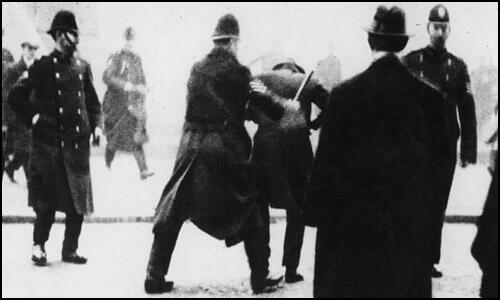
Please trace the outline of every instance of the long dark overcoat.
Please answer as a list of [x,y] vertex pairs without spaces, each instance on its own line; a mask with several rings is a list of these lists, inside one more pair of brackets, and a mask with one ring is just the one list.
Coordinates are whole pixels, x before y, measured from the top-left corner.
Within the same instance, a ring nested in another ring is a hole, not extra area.
[[[301,102],[301,111],[306,121],[305,127],[286,130],[281,127],[279,121],[273,121],[264,117],[260,120],[258,129],[254,137],[252,160],[257,166],[257,180],[261,197],[268,200],[271,207],[285,209],[290,205],[302,207],[304,202],[306,186],[313,159],[313,152],[310,139],[310,130],[319,128],[319,118],[311,121],[311,107],[313,103],[322,109],[326,108],[328,97],[326,90],[316,81],[312,80],[305,88]],[[303,74],[290,72],[285,70],[261,74],[255,77],[260,80],[275,94],[285,99],[293,99],[304,78]]]
[[[165,187],[154,216],[154,233],[188,219],[202,230],[218,239],[234,240],[239,234],[241,229],[254,209],[257,209],[255,179],[255,170],[250,162],[251,140],[244,126],[247,103],[260,103],[259,97],[254,98],[250,92],[251,75],[248,69],[239,63],[234,55],[221,48],[215,48],[203,60],[193,66],[188,83],[187,108],[183,133],[172,177]],[[275,104],[272,116],[276,119],[280,118],[283,112],[282,107]]]
[[395,55],[389,55],[374,62],[366,71],[343,83],[332,91],[329,107],[324,117],[322,131],[311,177],[311,190],[309,195],[310,215],[308,222],[318,225],[314,286],[314,297],[431,297],[431,289],[429,245],[427,235],[430,225],[429,216],[430,188],[428,180],[432,156],[441,151],[445,151],[444,136],[443,102],[439,92],[412,76]]
[[[89,163],[90,149],[89,139],[92,131],[100,124],[101,106],[92,82],[92,76],[90,65],[79,58],[65,56],[56,50],[49,55],[43,57],[30,67],[28,79],[13,87],[9,95],[9,103],[20,119],[28,128],[32,128],[32,149],[30,159],[30,166],[31,178],[28,185],[30,205],[36,210],[44,210],[53,209],[64,212],[74,210],[81,214],[91,213],[93,208],[91,180]],[[39,113],[39,120],[33,126],[32,118]]]
[[[31,131],[21,122],[17,119],[11,109],[9,107],[8,126],[9,133],[8,140],[9,145],[8,147],[9,153],[17,153],[21,152],[25,153],[29,153],[31,146]],[[24,60],[22,59],[5,70],[2,86],[2,94],[8,95],[12,87],[21,80],[24,73],[27,72],[28,68]]]
[[146,85],[146,80],[141,58],[135,53],[129,50],[124,49],[119,52],[114,54],[109,58],[107,67],[103,74],[103,80],[107,87],[103,102],[105,134],[108,142],[108,147],[117,150],[130,152],[136,150],[136,147],[146,143],[149,139],[146,129],[146,124],[145,95],[134,91],[125,91],[125,86],[127,82],[133,85]]

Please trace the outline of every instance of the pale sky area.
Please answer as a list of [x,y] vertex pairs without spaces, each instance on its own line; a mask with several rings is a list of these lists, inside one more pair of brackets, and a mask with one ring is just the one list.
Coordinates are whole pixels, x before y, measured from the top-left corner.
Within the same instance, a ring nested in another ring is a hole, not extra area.
[[[150,108],[153,114],[165,116],[176,124],[182,121],[184,106],[185,84],[192,64],[207,54],[211,47],[210,37],[218,18],[225,13],[231,12],[239,19],[241,31],[240,60],[245,64],[265,53],[273,51],[292,57],[307,70],[315,67],[317,62],[327,56],[330,51],[340,59],[344,79],[362,71],[370,64],[371,56],[363,27],[370,25],[378,3],[154,3],[60,3],[51,5],[60,8],[72,8],[76,6],[82,8],[76,11],[77,19],[82,29],[81,46],[81,55],[91,63],[100,95],[104,92],[101,77],[108,56],[123,45],[123,31],[126,26],[135,26],[137,34],[136,51],[142,56],[146,74],[152,93]],[[448,45],[450,51],[465,60],[471,70],[483,63],[491,63],[498,67],[498,2],[470,3],[444,3],[449,9],[452,30]],[[23,3],[2,3],[2,26],[7,31],[2,44],[18,56],[20,43],[24,36],[35,36],[43,46],[42,53],[52,49],[50,38],[41,32],[49,28],[54,12],[47,13],[46,19],[37,22],[30,19]],[[415,2],[411,3],[381,3],[389,6],[395,4],[406,11],[408,32],[414,35],[406,48],[406,52],[425,46],[428,42],[426,28],[429,11],[436,3]]]

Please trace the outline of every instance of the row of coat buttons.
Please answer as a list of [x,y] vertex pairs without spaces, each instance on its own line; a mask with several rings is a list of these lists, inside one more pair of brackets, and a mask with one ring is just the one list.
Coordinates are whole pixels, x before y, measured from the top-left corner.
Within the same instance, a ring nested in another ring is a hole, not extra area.
[[[58,79],[60,79],[60,73],[58,72],[55,73],[55,78]],[[62,115],[64,112],[64,110],[61,106],[59,109],[59,113]],[[78,134],[80,131],[80,127],[78,126],[77,125],[75,129]],[[80,81],[83,81],[83,75],[79,73],[79,77]],[[58,95],[58,96],[62,96],[62,91],[60,90],[57,91]],[[61,141],[61,147],[63,148],[66,146],[65,145],[64,141]],[[78,91],[78,95],[81,99],[82,95],[82,91]],[[78,109],[77,111],[78,115],[81,115],[81,109]],[[58,62],[57,58],[54,58],[53,60],[55,64]],[[81,64],[80,60],[77,60],[77,65],[81,66]],[[79,149],[77,148],[79,147],[77,143],[74,144],[75,149]],[[61,133],[64,129],[62,125],[61,124],[60,128]]]
[[[452,63],[450,57],[447,62],[448,66],[451,67]],[[424,78],[424,73],[422,69],[420,72],[420,77],[423,78]],[[423,54],[420,54],[420,61],[422,64],[423,60]],[[446,80],[448,83],[449,79],[449,75],[447,72],[446,76]]]
[[[55,78],[58,79],[60,79],[60,73],[58,72],[55,73]],[[83,75],[81,74],[79,74],[79,77],[80,81],[83,81]]]

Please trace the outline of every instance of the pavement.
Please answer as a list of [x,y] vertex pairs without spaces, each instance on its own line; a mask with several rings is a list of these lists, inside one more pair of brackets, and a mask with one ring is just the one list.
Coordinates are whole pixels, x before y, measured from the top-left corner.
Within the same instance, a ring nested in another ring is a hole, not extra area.
[[[94,149],[94,153],[91,158],[91,171],[93,188],[95,212],[86,218],[86,222],[150,222],[163,189],[172,173],[176,151],[175,147],[168,147],[163,156],[157,155],[147,157],[150,168],[157,174],[145,181],[140,181],[138,168],[132,155],[118,154],[110,171],[105,166],[101,148]],[[475,218],[481,214],[491,178],[484,165],[480,164],[463,169],[458,166],[447,212],[448,221],[455,222],[474,222]],[[27,205],[27,189],[26,182],[22,170],[16,173],[17,184],[13,184],[5,177],[2,183],[2,223],[8,223],[19,222],[24,223],[33,221],[34,213]],[[272,210],[271,214],[274,219],[284,218],[285,214],[284,210]]]
[[[172,261],[171,272],[167,278],[175,281],[174,293],[151,297],[143,292],[143,283],[147,260],[152,240],[151,225],[146,223],[124,223],[96,224],[84,224],[79,252],[89,258],[88,265],[74,265],[62,263],[60,259],[60,252],[64,228],[63,224],[55,224],[51,233],[51,238],[46,246],[48,254],[49,265],[45,267],[36,267],[30,262],[32,226],[28,224],[2,224],[2,298],[15,297],[122,297],[126,298],[139,297],[159,298],[178,297],[210,298],[215,297],[253,297],[248,282],[249,271],[244,250],[241,244],[231,248],[226,248],[223,242],[218,241],[205,234],[189,223],[185,224],[180,235]],[[443,256],[440,268],[444,273],[444,277],[433,281],[433,293],[435,298],[471,298],[478,297],[481,272],[470,254],[470,247],[477,228],[470,224],[446,224],[444,228]],[[305,235],[300,272],[306,277],[304,282],[291,285],[283,284],[276,293],[259,297],[277,298],[282,297],[312,297],[312,286],[314,259],[315,229],[308,228]],[[273,274],[282,275],[281,258],[285,227],[285,222],[279,221],[271,226],[271,270]]]
[[[12,184],[6,178],[2,183],[2,297],[151,297],[142,292],[146,264],[152,240],[150,220],[163,188],[172,173],[176,148],[169,148],[164,156],[154,155],[148,158],[149,164],[156,175],[146,181],[141,181],[133,156],[122,154],[117,156],[111,170],[106,169],[101,149],[96,149],[91,159],[91,169],[94,191],[95,213],[86,219],[81,239],[80,252],[90,258],[89,263],[83,267],[65,264],[60,261],[60,251],[64,228],[63,224],[55,224],[47,248],[50,263],[48,267],[40,268],[33,266],[30,260],[32,241],[32,224],[34,213],[27,205],[27,195],[26,182],[21,172],[17,173],[19,184]],[[173,293],[156,297],[253,297],[248,284],[249,271],[242,245],[231,248],[201,232],[194,225],[187,223],[183,228],[173,259],[169,279],[176,280],[176,288]],[[483,164],[464,169],[458,167],[447,213],[449,221],[458,221],[444,226],[442,268],[446,277],[434,281],[434,297],[477,297],[481,274],[477,265],[470,255],[470,246],[476,231],[475,225],[471,224],[482,211],[483,204],[491,179]],[[285,285],[276,293],[261,297],[311,297],[314,260],[315,229],[307,228],[300,271],[306,278],[305,282],[293,285]],[[282,273],[281,262],[282,248],[285,229],[284,210],[271,210],[274,222],[271,226],[272,242],[271,271],[276,274]],[[465,219],[469,223],[459,223]]]

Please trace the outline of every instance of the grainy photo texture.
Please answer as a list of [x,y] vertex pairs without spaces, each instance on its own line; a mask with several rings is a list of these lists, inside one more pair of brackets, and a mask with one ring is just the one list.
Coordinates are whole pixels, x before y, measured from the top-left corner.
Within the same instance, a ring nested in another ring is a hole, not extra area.
[[376,3],[372,2],[301,3],[63,2],[2,2],[2,298],[98,298],[192,297],[223,298],[354,298],[498,298],[498,2],[431,3],[427,2]]

